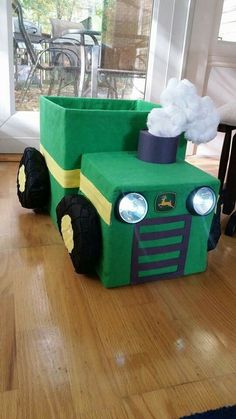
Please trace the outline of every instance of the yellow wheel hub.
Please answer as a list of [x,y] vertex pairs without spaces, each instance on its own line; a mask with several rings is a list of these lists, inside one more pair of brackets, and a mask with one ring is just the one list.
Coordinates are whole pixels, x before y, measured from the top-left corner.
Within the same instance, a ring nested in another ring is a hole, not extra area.
[[25,166],[23,165],[22,165],[19,170],[18,179],[19,185],[19,189],[21,193],[22,191],[22,194],[25,190],[26,178],[25,170]]
[[73,232],[72,224],[70,216],[66,214],[66,215],[63,216],[61,220],[61,231],[64,242],[67,249],[69,253],[71,253],[74,247]]

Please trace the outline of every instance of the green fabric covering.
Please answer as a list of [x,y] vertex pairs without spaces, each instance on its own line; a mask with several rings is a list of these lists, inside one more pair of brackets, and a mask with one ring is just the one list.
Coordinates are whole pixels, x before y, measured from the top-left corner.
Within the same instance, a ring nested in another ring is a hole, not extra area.
[[180,159],[176,163],[166,164],[145,163],[137,158],[137,152],[130,152],[120,152],[83,154],[83,157],[81,170],[83,174],[88,173],[90,180],[95,181],[96,186],[106,198],[111,201],[114,191],[130,190],[128,189],[134,187],[139,190],[156,190],[157,187],[165,192],[166,187],[171,191],[175,192],[175,187],[179,185],[185,185],[187,189],[192,190],[194,184],[199,185],[203,185],[207,182],[208,187],[213,181],[213,184],[218,183],[216,178],[188,163]]
[[[113,205],[110,225],[108,226],[102,219],[103,249],[103,256],[98,269],[98,273],[105,287],[112,287],[129,284],[131,275],[131,261],[134,226],[118,221],[115,215],[116,203],[120,195],[126,192],[139,192],[146,198],[149,207],[146,219],[160,218],[189,214],[186,208],[186,200],[188,196],[196,187],[210,186],[218,195],[219,181],[212,176],[181,160],[169,165],[146,163],[137,159],[135,151],[134,152],[96,153],[83,155],[81,171],[106,198]],[[206,270],[207,256],[207,242],[213,213],[203,217],[194,215],[191,220],[191,227],[184,273],[186,275]],[[166,212],[157,212],[155,206],[157,196],[171,192],[176,194],[176,207]],[[181,222],[177,221],[171,224],[154,226],[158,231],[181,228]],[[162,246],[180,241],[180,236],[160,239],[158,244]],[[149,273],[157,274],[165,273],[167,268],[160,268]],[[153,239],[150,243],[146,242],[145,247],[157,245]],[[140,271],[139,275],[141,279],[146,275]],[[143,226],[141,229],[148,230],[149,226]],[[169,258],[174,256],[170,253]],[[169,268],[169,272],[174,268]]]
[[[177,155],[177,162],[173,164],[159,165],[144,162],[136,159],[136,153],[139,131],[146,128],[147,116],[151,109],[160,105],[143,101],[129,100],[97,99],[57,97],[41,97],[40,114],[40,141],[46,150],[63,170],[80,169],[82,160],[82,172],[103,194],[113,205],[110,227],[101,219],[103,239],[103,254],[97,270],[105,287],[113,287],[130,283],[131,257],[134,230],[134,226],[118,221],[114,213],[115,204],[121,193],[135,191],[142,193],[147,199],[149,206],[147,219],[187,214],[186,205],[186,199],[189,193],[197,186],[211,186],[217,194],[218,188],[218,181],[214,178],[184,162],[186,143],[185,136],[181,134]],[[184,274],[190,274],[205,270],[207,259],[207,242],[212,214],[205,217],[193,216]],[[68,194],[79,193],[78,188],[70,189],[61,187],[50,173],[51,195],[49,207],[51,216],[56,226],[56,207],[64,195]],[[158,213],[155,209],[156,196],[166,192],[176,192],[176,207],[169,212]],[[140,262],[155,262],[169,257],[178,258],[179,252],[171,252],[164,255],[141,256]],[[180,237],[159,240],[160,245],[178,243]],[[158,225],[158,229],[179,228],[179,222],[173,222],[171,226],[166,224]],[[154,275],[166,272],[166,267],[151,270]],[[146,272],[139,272],[140,280],[145,279]],[[155,243],[151,241],[144,246],[151,246]]]

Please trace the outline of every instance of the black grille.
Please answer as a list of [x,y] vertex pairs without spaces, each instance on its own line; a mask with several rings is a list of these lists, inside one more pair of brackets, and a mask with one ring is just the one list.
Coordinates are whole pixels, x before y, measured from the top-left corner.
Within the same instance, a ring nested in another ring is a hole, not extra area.
[[[185,264],[188,245],[191,221],[191,215],[183,215],[181,216],[166,217],[151,219],[146,219],[135,225],[134,231],[132,255],[131,270],[131,283],[135,284],[148,281],[153,281],[162,278],[169,278],[183,275]],[[162,227],[158,231],[158,226]],[[180,227],[176,228],[179,223]]]

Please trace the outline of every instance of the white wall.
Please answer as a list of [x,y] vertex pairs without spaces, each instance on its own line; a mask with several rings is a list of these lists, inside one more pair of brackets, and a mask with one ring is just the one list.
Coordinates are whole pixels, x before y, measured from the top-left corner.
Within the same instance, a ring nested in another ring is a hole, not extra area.
[[0,153],[22,153],[26,147],[30,146],[32,147],[39,148],[39,112],[35,112],[16,112],[9,118],[4,122],[0,128]]
[[159,0],[154,3],[153,16],[150,41],[150,46],[145,99],[158,103],[159,102],[160,94],[165,87],[168,81],[172,76],[181,79],[183,67],[185,61],[186,43],[191,4],[191,0]]
[[236,101],[236,68],[232,68],[228,67],[229,68],[219,67],[212,67],[210,74],[209,80],[207,85],[206,94],[210,96],[213,99],[217,106],[220,106],[233,100]]
[[[236,47],[235,43],[220,41],[217,40],[223,6],[223,0],[194,0],[194,15],[188,53],[186,62],[185,77],[192,81],[197,87],[199,95],[209,95],[218,107],[236,98]],[[223,134],[218,134],[216,139],[205,145],[201,145],[197,147],[197,154],[202,155],[208,155],[218,157],[220,156],[223,140]]]

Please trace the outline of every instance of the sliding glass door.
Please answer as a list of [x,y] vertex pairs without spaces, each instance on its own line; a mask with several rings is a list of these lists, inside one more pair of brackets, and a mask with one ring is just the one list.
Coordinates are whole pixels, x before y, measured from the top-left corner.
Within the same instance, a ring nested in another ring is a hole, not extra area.
[[[25,0],[15,0],[21,12],[15,6],[13,9],[14,80],[16,111],[37,111],[39,106],[39,96],[42,94],[91,97],[91,71],[94,40],[86,34],[83,39],[78,32],[83,31],[96,37],[95,41],[99,46],[99,59],[97,63],[99,68],[98,75],[96,97],[133,98],[144,98],[148,58],[148,52],[151,28],[153,0],[147,0],[60,0],[50,0],[46,2],[41,0],[33,0],[29,2]],[[85,72],[81,89],[79,91],[82,64],[81,38],[85,43]],[[69,45],[63,42],[64,38],[70,38]],[[61,53],[62,48],[66,49],[66,53]],[[22,23],[25,29],[22,34]],[[40,58],[37,64],[37,56]]]
[[[62,32],[67,31],[70,36],[82,28],[96,33],[96,41],[99,48],[99,54],[96,97],[129,98],[144,98],[158,103],[160,94],[170,77],[181,77],[186,49],[186,38],[191,0],[182,0],[178,2],[171,0],[84,0],[49,1],[37,0],[20,0],[23,7],[23,18],[27,21],[25,26],[33,44],[36,55],[41,53],[42,43],[35,42],[37,37],[44,37],[50,40],[52,36],[59,37]],[[0,152],[22,152],[26,145],[38,146],[39,132],[38,97],[41,93],[48,94],[52,73],[39,69],[30,75],[30,82],[23,99],[22,92],[32,66],[32,61],[23,39],[19,38],[20,28],[17,27],[16,14],[12,15],[11,0],[0,0],[0,56],[1,60],[0,79],[0,93],[4,99],[0,103]],[[60,73],[56,71],[51,94],[76,95],[76,88],[81,88],[80,95],[91,97],[91,78],[92,52],[91,45],[87,45],[87,60],[82,86],[77,76],[77,85],[71,74],[66,74],[62,87],[60,83]],[[69,6],[63,9],[62,4]],[[59,4],[60,8],[55,7]]]

